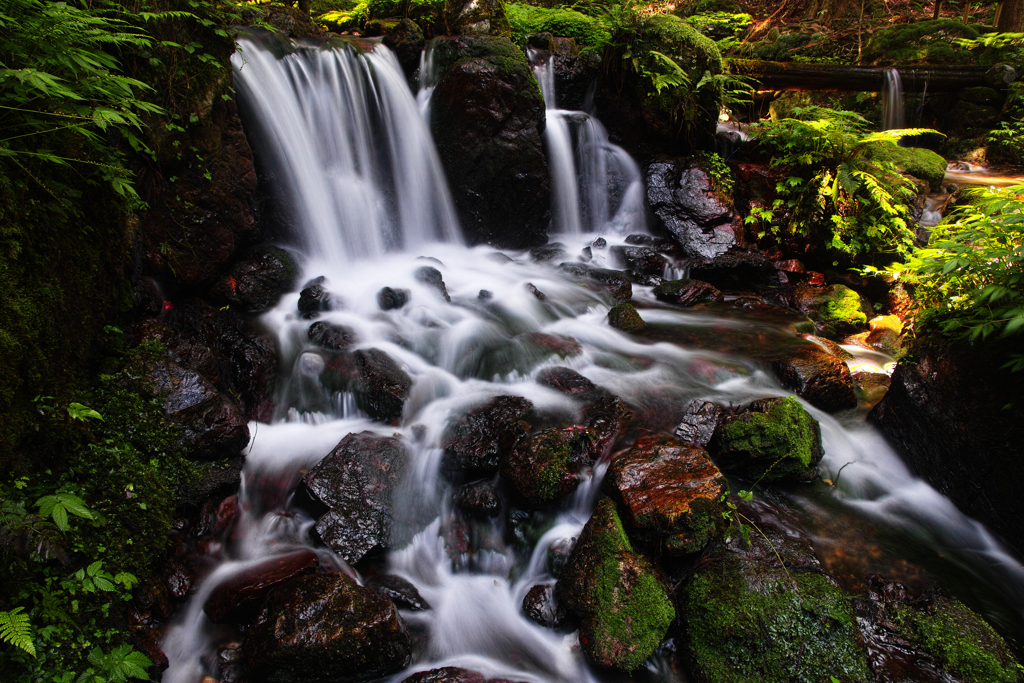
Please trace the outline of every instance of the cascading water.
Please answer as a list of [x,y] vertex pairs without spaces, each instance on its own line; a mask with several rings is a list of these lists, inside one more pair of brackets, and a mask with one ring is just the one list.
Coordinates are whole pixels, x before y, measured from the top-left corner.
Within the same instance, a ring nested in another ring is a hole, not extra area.
[[882,130],[905,129],[904,102],[904,94],[902,82],[899,72],[896,68],[885,69],[885,81],[882,93]]
[[[399,434],[410,460],[394,506],[394,546],[385,569],[413,583],[433,609],[401,615],[424,639],[410,670],[394,675],[397,682],[413,671],[451,665],[519,681],[593,681],[597,676],[574,649],[573,639],[529,622],[520,611],[523,594],[533,585],[554,583],[546,560],[549,546],[576,537],[592,511],[608,461],[600,459],[585,475],[585,482],[543,521],[547,529],[528,551],[507,542],[501,518],[467,521],[481,545],[463,550],[448,543],[459,522],[451,503],[451,485],[441,473],[442,437],[450,424],[487,399],[504,394],[524,397],[552,424],[577,424],[582,410],[578,402],[535,381],[543,368],[565,364],[643,413],[647,430],[672,431],[677,407],[696,397],[734,406],[753,399],[788,394],[752,360],[718,351],[640,340],[607,326],[608,295],[581,287],[549,266],[522,259],[497,259],[488,248],[461,246],[427,129],[391,55],[381,46],[360,55],[345,47],[298,50],[279,58],[246,37],[235,60],[236,84],[253,126],[272,149],[275,176],[293,194],[307,257],[306,276],[323,276],[336,304],[316,320],[350,329],[357,349],[380,349],[396,360],[414,380],[398,427],[379,423],[353,409],[349,396],[328,392],[318,380],[332,353],[308,341],[311,321],[297,315],[298,292],[287,296],[262,321],[277,334],[285,377],[275,424],[252,424],[236,528],[220,549],[220,564],[204,580],[163,642],[170,664],[165,683],[195,683],[213,669],[218,643],[237,634],[207,622],[202,605],[223,581],[267,558],[313,547],[323,566],[357,575],[338,555],[308,540],[312,520],[291,505],[286,493],[348,433]],[[822,425],[826,454],[823,466],[834,474],[845,466],[836,499],[950,557],[984,584],[998,586],[1009,609],[1021,613],[1024,606],[1024,571],[977,523],[963,516],[942,496],[910,474],[881,438],[857,416],[838,419],[808,407]],[[661,306],[645,287],[633,290],[648,324],[661,330],[708,331],[761,344],[774,335],[782,344],[793,339],[793,330],[733,310],[687,311]],[[409,290],[408,304],[382,312],[375,295],[383,286]],[[452,303],[415,275],[426,262],[442,272]],[[574,349],[560,356],[530,342],[538,333],[548,340],[575,340]],[[609,223],[580,223],[578,230],[605,229]]]
[[531,63],[545,101],[546,111],[545,139],[552,182],[552,198],[555,233],[575,236],[605,232],[622,235],[646,231],[643,198],[643,186],[639,168],[627,152],[609,141],[607,132],[596,118],[586,112],[558,109],[555,87],[555,54],[541,60],[535,51],[530,50]]

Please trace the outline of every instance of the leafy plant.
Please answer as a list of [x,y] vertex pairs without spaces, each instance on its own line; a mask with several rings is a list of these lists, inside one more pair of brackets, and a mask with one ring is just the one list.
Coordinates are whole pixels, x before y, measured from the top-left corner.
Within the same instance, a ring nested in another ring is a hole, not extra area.
[[88,508],[83,500],[77,496],[67,493],[59,493],[41,497],[36,503],[42,517],[51,517],[56,525],[61,531],[69,530],[68,519],[68,512],[83,519],[93,519],[93,514]]
[[153,662],[145,655],[134,650],[130,645],[125,644],[115,648],[109,653],[104,653],[100,647],[93,648],[88,655],[88,661],[92,666],[75,679],[75,683],[125,683],[130,678],[145,680],[151,680],[145,669],[153,666]]
[[1024,121],[1012,121],[1010,122],[1001,122],[998,128],[991,130],[987,138],[987,155],[992,162],[996,161],[1015,164],[1024,163]]
[[100,413],[80,403],[73,402],[69,404],[67,411],[70,417],[78,420],[85,421],[88,419],[103,419]]
[[0,639],[21,649],[34,657],[36,653],[34,642],[32,637],[30,620],[28,614],[22,614],[23,607],[18,607],[6,612],[0,610]]
[[701,151],[695,156],[702,161],[702,167],[708,175],[713,188],[718,191],[727,195],[731,195],[734,186],[734,182],[730,168],[726,164],[720,155],[714,152],[705,152]]

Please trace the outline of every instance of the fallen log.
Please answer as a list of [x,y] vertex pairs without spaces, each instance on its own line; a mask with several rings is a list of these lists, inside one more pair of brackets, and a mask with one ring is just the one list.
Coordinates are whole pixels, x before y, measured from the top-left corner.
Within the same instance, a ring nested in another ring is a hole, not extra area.
[[926,88],[930,92],[959,90],[964,88],[985,85],[986,67],[924,67],[910,66],[878,67],[814,64],[741,59],[728,59],[727,64],[731,74],[752,77],[761,83],[760,88],[766,90],[806,90],[881,91],[884,86],[886,68],[898,68],[904,90],[908,92],[920,92]]

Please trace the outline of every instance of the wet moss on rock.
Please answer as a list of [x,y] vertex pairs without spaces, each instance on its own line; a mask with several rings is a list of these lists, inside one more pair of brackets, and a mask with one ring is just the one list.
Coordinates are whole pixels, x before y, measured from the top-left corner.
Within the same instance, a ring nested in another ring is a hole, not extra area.
[[628,303],[623,303],[615,306],[609,311],[608,316],[609,324],[614,327],[628,333],[641,332],[646,328],[646,324],[641,317],[634,306]]
[[900,172],[927,181],[933,191],[938,191],[942,184],[946,169],[947,163],[945,159],[933,151],[921,148],[901,147],[891,142],[885,141],[869,144],[866,153],[869,159],[875,162],[889,162]]
[[879,30],[872,34],[865,45],[862,61],[871,64],[907,64],[923,62],[933,64],[966,64],[972,61],[971,50],[955,46],[952,41],[957,38],[975,39],[980,35],[976,29],[951,18],[901,24]]

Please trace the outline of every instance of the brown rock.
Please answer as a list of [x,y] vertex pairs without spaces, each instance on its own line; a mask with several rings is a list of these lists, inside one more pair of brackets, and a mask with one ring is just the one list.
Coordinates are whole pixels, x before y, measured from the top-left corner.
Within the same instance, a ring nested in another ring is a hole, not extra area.
[[319,565],[317,554],[307,550],[276,557],[236,574],[216,588],[204,606],[204,611],[209,619],[215,623],[236,622],[246,619],[259,601],[275,587],[297,576],[313,572]]
[[769,364],[773,372],[783,386],[804,398],[817,407],[830,413],[857,407],[857,403],[849,368],[842,360],[826,352],[816,345],[806,344],[787,349],[769,359]]
[[501,474],[530,505],[539,506],[565,496],[578,486],[582,472],[590,463],[589,451],[595,439],[585,427],[576,426],[563,429],[549,429],[534,435],[516,445],[501,465]]

